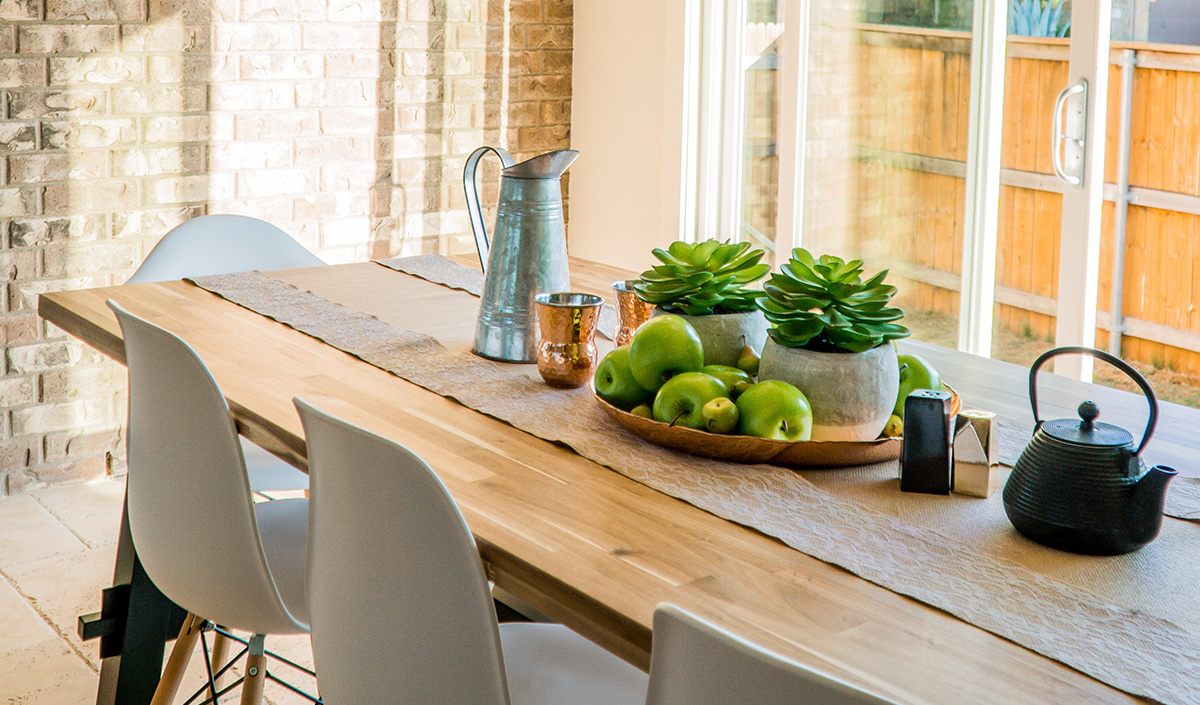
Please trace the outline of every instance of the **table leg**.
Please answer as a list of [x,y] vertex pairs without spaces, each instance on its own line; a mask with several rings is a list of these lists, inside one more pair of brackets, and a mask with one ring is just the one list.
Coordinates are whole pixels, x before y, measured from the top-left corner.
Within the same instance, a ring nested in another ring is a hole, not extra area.
[[80,616],[78,628],[81,639],[100,638],[101,671],[96,705],[149,705],[161,675],[165,643],[178,633],[186,612],[165,597],[149,578],[137,557],[128,523],[127,503],[123,509],[114,574],[113,586],[103,591],[102,612]]

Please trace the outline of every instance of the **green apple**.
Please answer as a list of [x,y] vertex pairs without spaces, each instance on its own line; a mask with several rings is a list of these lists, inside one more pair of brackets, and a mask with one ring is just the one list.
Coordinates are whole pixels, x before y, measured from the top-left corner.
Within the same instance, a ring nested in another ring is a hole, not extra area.
[[650,403],[655,395],[637,383],[632,374],[629,363],[629,349],[627,345],[613,350],[604,357],[596,368],[594,382],[597,394],[603,400],[623,410],[629,410],[640,404]]
[[683,372],[672,377],[666,381],[656,395],[653,405],[653,416],[658,421],[695,429],[704,429],[702,409],[710,400],[727,396],[727,387],[717,378],[698,372]]
[[749,384],[753,384],[753,378],[747,373],[735,367],[716,364],[710,364],[703,367],[700,371],[720,379],[732,391],[734,385],[741,381]]
[[910,393],[918,389],[939,390],[942,386],[940,375],[925,359],[917,355],[901,354],[897,358],[900,369],[900,380],[898,396],[893,412],[903,420],[905,402]]
[[664,315],[652,318],[637,329],[629,345],[629,363],[634,379],[644,388],[656,393],[667,380],[682,372],[699,372],[704,364],[702,344],[696,332],[686,320],[676,315]]
[[800,390],[791,384],[777,380],[768,380],[753,385],[739,396],[735,403],[740,413],[738,434],[778,440],[797,441],[811,439],[812,413],[808,400]]
[[630,410],[631,414],[649,419],[653,419],[653,414],[651,406],[647,402],[636,406]]
[[704,423],[704,429],[710,432],[723,434],[732,432],[737,428],[740,414],[736,405],[732,400],[726,397],[719,397],[709,401],[702,407],[701,412]]

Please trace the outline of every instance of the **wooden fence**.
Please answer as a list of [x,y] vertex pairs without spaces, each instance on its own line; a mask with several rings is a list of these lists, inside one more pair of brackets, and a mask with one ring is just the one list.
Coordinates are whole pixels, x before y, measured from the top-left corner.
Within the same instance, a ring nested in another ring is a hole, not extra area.
[[[1200,376],[1200,227],[1200,48],[1114,42],[1110,72],[1106,158],[1106,181],[1100,278],[1100,347],[1107,345],[1110,329],[1121,330],[1121,354],[1126,358]],[[860,249],[887,261],[911,283],[903,289],[907,306],[957,315],[961,262],[970,69],[970,39],[965,33],[880,27],[862,30],[858,67],[861,101],[858,148]],[[1006,74],[997,283],[997,326],[1049,340],[1053,337],[1059,260],[1071,266],[1071,254],[1059,252],[1062,186],[1051,170],[1051,119],[1056,96],[1067,84],[1067,40],[1009,38]],[[1117,316],[1111,311],[1114,241],[1123,239],[1123,271]],[[1127,179],[1118,172],[1123,108],[1128,110]],[[1123,93],[1122,74],[1128,70],[1132,80]],[[1127,204],[1124,228],[1119,227],[1120,211]]]

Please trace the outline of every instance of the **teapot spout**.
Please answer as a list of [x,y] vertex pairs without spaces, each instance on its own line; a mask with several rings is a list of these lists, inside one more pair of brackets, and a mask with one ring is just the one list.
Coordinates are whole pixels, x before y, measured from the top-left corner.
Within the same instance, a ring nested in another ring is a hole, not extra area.
[[1156,537],[1161,527],[1166,492],[1168,484],[1178,473],[1174,468],[1159,465],[1151,468],[1138,480],[1133,489],[1128,517],[1130,538],[1139,543],[1148,543]]

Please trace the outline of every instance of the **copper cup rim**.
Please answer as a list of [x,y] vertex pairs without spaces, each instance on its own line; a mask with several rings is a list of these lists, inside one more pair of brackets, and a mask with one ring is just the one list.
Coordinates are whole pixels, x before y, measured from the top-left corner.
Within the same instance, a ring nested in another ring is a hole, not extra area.
[[558,308],[589,308],[598,307],[604,302],[601,297],[590,294],[575,292],[547,292],[537,294],[533,297],[538,304]]
[[612,283],[612,288],[615,292],[622,293],[636,293],[636,292],[633,286],[641,281],[638,279],[629,279],[625,280],[620,280]]

